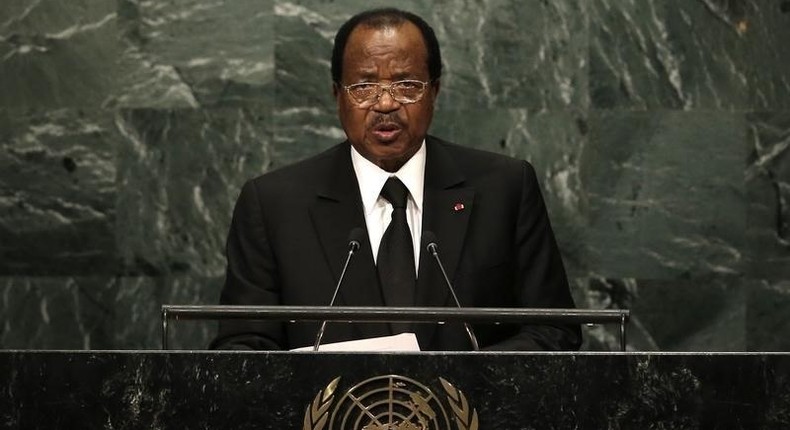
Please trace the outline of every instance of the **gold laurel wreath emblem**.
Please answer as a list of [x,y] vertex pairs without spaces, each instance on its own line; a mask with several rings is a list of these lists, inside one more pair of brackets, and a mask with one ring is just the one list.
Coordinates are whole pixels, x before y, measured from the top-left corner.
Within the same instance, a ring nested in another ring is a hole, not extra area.
[[448,396],[447,400],[454,413],[458,430],[478,430],[479,426],[478,421],[478,417],[476,409],[470,407],[466,398],[463,393],[446,380],[440,377],[439,379]]
[[[327,423],[329,416],[329,409],[334,400],[334,393],[340,381],[340,376],[331,381],[323,390],[318,392],[311,404],[307,406],[304,417],[303,430],[323,430]],[[463,392],[455,387],[445,379],[440,377],[439,379],[447,395],[447,401],[453,411],[455,417],[458,430],[479,430],[478,414],[475,408],[471,408]]]
[[329,409],[334,399],[334,392],[341,378],[337,377],[326,386],[323,390],[319,391],[311,404],[307,406],[304,418],[303,430],[323,430],[327,422],[329,415]]

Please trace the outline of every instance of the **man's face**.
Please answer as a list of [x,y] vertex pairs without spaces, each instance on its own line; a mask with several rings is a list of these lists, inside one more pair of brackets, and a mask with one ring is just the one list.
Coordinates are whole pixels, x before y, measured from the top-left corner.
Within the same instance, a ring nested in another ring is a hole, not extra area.
[[360,25],[352,31],[344,50],[341,87],[333,86],[340,121],[350,142],[361,155],[383,169],[392,172],[398,170],[418,150],[432,119],[435,100],[439,89],[438,81],[428,86],[422,99],[415,103],[403,104],[393,99],[389,92],[384,91],[376,102],[370,106],[360,107],[342,87],[363,82],[388,83],[404,80],[416,80],[426,82],[430,80],[427,64],[427,49],[419,29],[412,23],[406,22],[398,26],[377,28]]

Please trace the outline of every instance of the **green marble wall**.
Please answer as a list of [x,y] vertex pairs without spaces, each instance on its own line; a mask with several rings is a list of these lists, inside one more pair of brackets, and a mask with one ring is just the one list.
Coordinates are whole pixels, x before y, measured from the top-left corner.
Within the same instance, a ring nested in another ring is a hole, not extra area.
[[[580,308],[632,308],[631,350],[790,350],[790,68],[790,0],[424,0],[398,1],[396,5],[427,17],[442,42],[446,70],[432,133],[460,143],[528,159],[536,166]],[[233,204],[243,180],[325,149],[344,137],[335,117],[329,79],[329,57],[334,31],[350,14],[383,1],[185,0],[4,0],[0,10],[0,348],[152,349],[159,346],[159,305],[216,303],[224,269],[223,245]],[[173,336],[177,347],[201,347],[212,335],[213,323],[179,323]],[[616,349],[616,331],[594,326],[587,330],[587,350]]]

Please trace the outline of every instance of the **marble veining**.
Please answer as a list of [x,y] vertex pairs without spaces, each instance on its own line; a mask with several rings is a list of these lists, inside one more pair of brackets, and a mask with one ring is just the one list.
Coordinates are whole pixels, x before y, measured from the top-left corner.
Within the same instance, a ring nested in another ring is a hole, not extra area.
[[[480,428],[514,429],[529,428],[730,428],[734,429],[781,428],[789,424],[788,355],[615,355],[363,354],[138,353],[49,353],[7,352],[0,355],[0,402],[6,406],[0,410],[0,421],[13,428],[46,428],[75,426],[90,429],[235,427],[277,429],[302,427],[308,405],[328,382],[339,376],[338,397],[356,383],[375,376],[392,374],[408,377],[427,385],[442,402],[450,401],[437,379],[442,376],[460,390],[479,416]],[[444,405],[452,416],[454,410]]]
[[[529,160],[535,167],[578,304],[585,307],[633,309],[630,350],[788,350],[786,313],[790,258],[790,120],[790,3],[786,0],[479,0],[404,0],[396,5],[422,15],[434,26],[444,52],[444,71],[432,133],[457,143]],[[391,1],[259,0],[100,1],[2,0],[0,22],[0,348],[73,349],[158,348],[160,304],[215,304],[224,271],[224,242],[235,198],[245,180],[326,149],[345,138],[334,111],[329,58],[335,31],[342,22],[362,8],[391,5]],[[171,342],[177,348],[202,348],[212,336],[213,323],[175,326]],[[588,327],[585,349],[616,350],[617,332],[612,327]],[[144,398],[130,395],[143,412]]]
[[32,265],[37,267],[40,274],[68,274],[113,272],[116,266],[113,232],[115,217],[114,199],[116,167],[112,148],[118,137],[108,118],[95,112],[82,112],[65,109],[39,113],[27,113],[5,110],[0,111],[0,127],[4,136],[0,144],[0,217],[0,273],[4,275],[28,273]]

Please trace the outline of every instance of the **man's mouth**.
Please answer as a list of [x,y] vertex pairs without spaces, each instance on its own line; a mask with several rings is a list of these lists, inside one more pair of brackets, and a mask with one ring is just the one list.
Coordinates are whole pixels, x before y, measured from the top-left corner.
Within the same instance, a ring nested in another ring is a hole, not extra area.
[[390,142],[395,140],[402,131],[402,127],[395,123],[381,123],[374,126],[372,130],[372,134],[381,142]]

